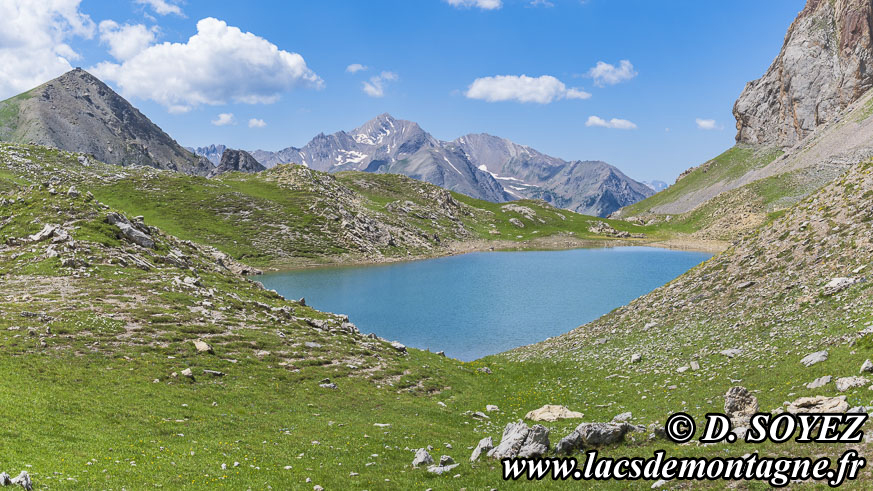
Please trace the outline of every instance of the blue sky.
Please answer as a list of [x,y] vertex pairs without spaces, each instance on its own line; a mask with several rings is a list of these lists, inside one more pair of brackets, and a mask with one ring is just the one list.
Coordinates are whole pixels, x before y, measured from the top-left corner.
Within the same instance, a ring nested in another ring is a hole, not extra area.
[[[736,0],[732,2],[619,0],[348,0],[228,2],[188,0],[56,0],[56,11],[33,13],[33,1],[0,0],[0,59],[13,60],[0,66],[0,97],[10,96],[72,66],[81,66],[100,76],[184,146],[223,143],[236,148],[277,150],[289,146],[301,146],[318,133],[350,129],[383,112],[415,121],[439,139],[452,139],[470,132],[488,132],[563,158],[608,161],[636,179],[672,181],[681,171],[715,156],[732,145],[735,133],[731,107],[746,82],[761,76],[779,51],[787,27],[804,5],[803,0]],[[353,73],[347,68],[355,63],[367,68]],[[609,64],[597,72],[591,72],[598,62]]]

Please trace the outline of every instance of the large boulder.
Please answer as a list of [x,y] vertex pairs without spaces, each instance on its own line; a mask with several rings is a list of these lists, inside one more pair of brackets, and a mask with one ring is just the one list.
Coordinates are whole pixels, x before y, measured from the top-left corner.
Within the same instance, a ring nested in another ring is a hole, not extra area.
[[850,408],[846,400],[846,396],[831,397],[821,396],[813,397],[802,397],[789,404],[785,411],[792,414],[809,413],[844,413]]
[[549,430],[541,425],[534,425],[533,429],[520,421],[515,423],[509,423],[505,428],[499,445],[488,452],[488,457],[500,460],[507,458],[515,458],[523,455],[528,458],[539,457],[546,453],[549,448]]
[[844,392],[850,389],[860,387],[868,384],[868,379],[864,377],[858,376],[852,376],[850,377],[846,377],[838,378],[835,382],[836,387],[839,392]]
[[635,429],[635,427],[625,422],[619,423],[582,423],[569,435],[560,440],[556,447],[555,452],[559,454],[569,454],[576,450],[583,448],[594,448],[612,444],[622,441],[627,433]]
[[749,392],[745,387],[736,386],[729,389],[725,396],[724,413],[733,420],[747,420],[758,411],[759,405],[756,397]]
[[434,459],[425,448],[420,448],[416,450],[416,452],[412,464],[413,467],[418,467],[422,465],[428,465],[434,463]]
[[828,351],[822,350],[808,355],[801,359],[801,364],[808,367],[827,360],[828,358]]
[[585,416],[579,412],[572,411],[564,406],[558,405],[545,405],[538,409],[530,411],[525,415],[525,419],[536,421],[541,421],[552,422],[563,419],[581,418]]

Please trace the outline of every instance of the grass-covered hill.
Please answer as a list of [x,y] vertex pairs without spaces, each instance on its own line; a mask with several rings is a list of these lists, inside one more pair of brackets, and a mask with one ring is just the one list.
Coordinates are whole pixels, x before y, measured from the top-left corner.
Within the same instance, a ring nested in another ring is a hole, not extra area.
[[[871,257],[870,207],[873,191],[870,163],[862,165],[752,237],[659,290],[591,324],[543,343],[467,364],[358,333],[344,316],[322,313],[284,299],[235,273],[242,267],[212,247],[173,237],[146,217],[143,221],[51,175],[93,177],[95,163],[61,165],[50,150],[16,148],[12,165],[0,175],[0,371],[0,404],[4,408],[0,468],[13,475],[27,469],[38,489],[247,488],[276,489],[479,489],[504,488],[497,460],[468,461],[472,448],[485,436],[499,442],[504,426],[545,404],[560,404],[584,413],[583,421],[606,421],[628,411],[633,425],[657,424],[679,409],[698,416],[721,408],[726,389],[739,383],[754,391],[766,411],[803,395],[838,395],[833,383],[812,391],[804,386],[817,377],[855,375],[864,359],[873,356],[873,343],[857,333],[871,322],[868,282],[859,282],[833,294],[823,288],[835,276],[863,277]],[[755,450],[768,455],[838,455],[843,447],[835,445],[758,445],[677,446],[641,431],[600,450],[608,456],[650,455],[662,447],[672,456],[739,456]],[[450,455],[461,465],[440,476],[410,467],[416,449],[429,447],[433,456]],[[548,422],[552,447],[581,420]],[[830,359],[808,368],[798,362],[803,355],[823,348]],[[869,404],[866,386],[844,392],[853,407]],[[648,489],[651,482],[610,482],[600,487]],[[569,483],[546,481],[513,486],[562,489]],[[101,176],[103,186],[114,186],[120,174]],[[720,352],[729,348],[741,350],[731,358]]]
[[143,216],[146,221],[180,238],[214,246],[238,260],[255,267],[283,268],[341,262],[378,262],[440,255],[486,248],[558,248],[588,240],[604,242],[618,235],[638,235],[642,228],[634,224],[585,216],[529,200],[510,203],[494,203],[474,199],[399,175],[346,172],[333,175],[294,165],[282,165],[257,174],[230,173],[211,179],[142,167],[124,168],[103,164],[87,156],[37,146],[0,144],[0,175],[23,184],[46,182],[61,190],[73,185],[92,193],[98,200],[133,216]]

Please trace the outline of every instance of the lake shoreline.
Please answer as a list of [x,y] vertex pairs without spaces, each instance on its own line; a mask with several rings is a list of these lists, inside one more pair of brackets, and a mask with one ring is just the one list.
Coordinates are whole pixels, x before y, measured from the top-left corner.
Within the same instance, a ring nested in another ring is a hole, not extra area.
[[360,330],[422,350],[443,351],[450,357],[470,361],[563,334],[665,284],[710,257],[710,253],[635,246],[612,241],[605,247],[527,251],[490,251],[451,255],[424,261],[409,261],[376,267],[372,264],[271,273],[258,277],[261,284],[287,298],[305,298],[307,305],[318,310],[345,314]]
[[475,240],[449,243],[446,248],[432,254],[422,254],[405,256],[385,257],[337,256],[307,260],[282,262],[275,265],[259,268],[265,273],[280,273],[329,268],[375,266],[418,261],[478,252],[505,252],[554,251],[578,249],[622,247],[628,246],[641,247],[652,247],[666,249],[717,254],[727,249],[732,244],[722,241],[681,237],[666,239],[615,239],[611,238],[597,239],[581,239],[573,236],[561,235],[552,235],[522,242],[507,240]]

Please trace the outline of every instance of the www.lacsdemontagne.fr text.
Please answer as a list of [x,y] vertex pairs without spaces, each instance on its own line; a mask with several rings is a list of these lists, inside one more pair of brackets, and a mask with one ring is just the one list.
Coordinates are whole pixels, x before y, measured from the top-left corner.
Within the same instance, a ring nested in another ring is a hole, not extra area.
[[783,457],[779,458],[760,457],[757,453],[746,457],[726,458],[715,457],[711,458],[667,457],[664,450],[655,451],[652,457],[598,458],[598,451],[592,450],[585,453],[585,466],[579,467],[576,458],[510,459],[502,460],[503,479],[508,480],[540,480],[544,479],[563,480],[596,481],[615,480],[620,481],[653,480],[743,480],[764,482],[773,487],[782,487],[796,480],[824,481],[835,488],[848,480],[854,480],[867,461],[854,450],[847,450],[836,462],[836,467],[832,469],[833,461],[826,457],[816,459]]

